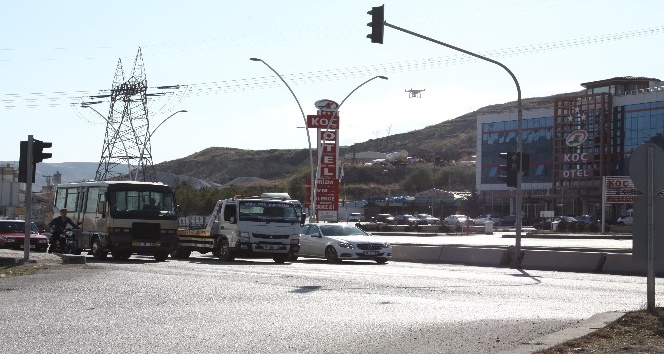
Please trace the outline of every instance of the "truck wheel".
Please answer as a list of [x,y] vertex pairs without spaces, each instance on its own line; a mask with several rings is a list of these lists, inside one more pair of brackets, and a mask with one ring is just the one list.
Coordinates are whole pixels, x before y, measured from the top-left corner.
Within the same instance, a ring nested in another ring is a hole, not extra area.
[[186,259],[190,257],[192,251],[179,248],[178,247],[175,251],[171,252],[171,256],[176,259]]
[[97,238],[93,240],[92,249],[92,254],[94,259],[97,260],[102,260],[106,259],[107,255],[107,251],[103,251],[100,240]]
[[273,259],[275,263],[282,264],[286,262],[289,258],[289,254],[278,254],[274,256]]
[[114,260],[121,260],[122,258],[122,253],[123,252],[114,250],[115,251],[111,251],[111,255]]
[[234,257],[232,256],[228,240],[224,239],[220,239],[217,244],[218,244],[218,248],[217,252],[218,254],[218,258],[222,261],[226,262],[230,262],[234,261]]
[[161,262],[165,261],[168,257],[169,256],[169,252],[165,252],[161,251],[154,254],[154,257],[156,261]]

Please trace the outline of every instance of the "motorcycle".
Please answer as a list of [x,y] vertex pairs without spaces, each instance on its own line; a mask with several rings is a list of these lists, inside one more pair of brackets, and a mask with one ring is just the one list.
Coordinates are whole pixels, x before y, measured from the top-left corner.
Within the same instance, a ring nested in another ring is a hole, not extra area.
[[57,253],[61,253],[66,254],[64,253],[76,254],[80,254],[80,250],[77,249],[76,238],[75,234],[73,229],[66,229],[62,232],[61,232],[53,246],[52,252]]

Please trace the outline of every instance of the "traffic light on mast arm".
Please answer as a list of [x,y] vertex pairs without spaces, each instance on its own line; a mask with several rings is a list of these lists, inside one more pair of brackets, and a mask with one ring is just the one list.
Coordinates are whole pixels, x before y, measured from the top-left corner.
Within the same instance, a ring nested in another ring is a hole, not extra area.
[[367,35],[367,38],[370,38],[372,43],[376,43],[383,44],[384,26],[384,5],[378,7],[374,7],[366,13],[372,16],[372,21],[366,25],[371,27],[371,34]]

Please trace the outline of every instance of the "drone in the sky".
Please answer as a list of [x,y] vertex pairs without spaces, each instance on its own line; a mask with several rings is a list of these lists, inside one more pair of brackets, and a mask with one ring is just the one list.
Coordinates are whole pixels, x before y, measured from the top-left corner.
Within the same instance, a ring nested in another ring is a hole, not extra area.
[[416,98],[421,98],[421,93],[426,90],[425,89],[419,90],[415,90],[411,88],[410,90],[406,90],[404,91],[409,93],[409,98],[413,98],[418,97]]

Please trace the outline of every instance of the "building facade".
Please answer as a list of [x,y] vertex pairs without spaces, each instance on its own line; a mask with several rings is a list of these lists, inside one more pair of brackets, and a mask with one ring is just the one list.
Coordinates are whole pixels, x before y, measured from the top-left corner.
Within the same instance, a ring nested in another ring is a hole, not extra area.
[[[559,94],[538,108],[524,110],[522,116],[522,151],[530,155],[529,165],[522,178],[522,189],[524,220],[532,220],[538,217],[542,210],[555,211],[555,215],[577,215],[588,214],[598,218],[602,215],[602,193],[604,176],[630,176],[629,161],[631,153],[640,145],[647,141],[659,142],[664,148],[664,82],[654,78],[634,77],[618,77],[605,80],[583,83],[584,91],[574,94]],[[506,161],[500,156],[501,152],[516,151],[517,123],[517,111],[504,112],[477,116],[477,149],[476,184],[487,211],[495,211],[504,214],[515,214],[515,189],[507,187],[498,177],[500,172],[498,167]],[[618,215],[631,206],[626,204],[609,204],[606,210],[606,221],[615,221]]]

